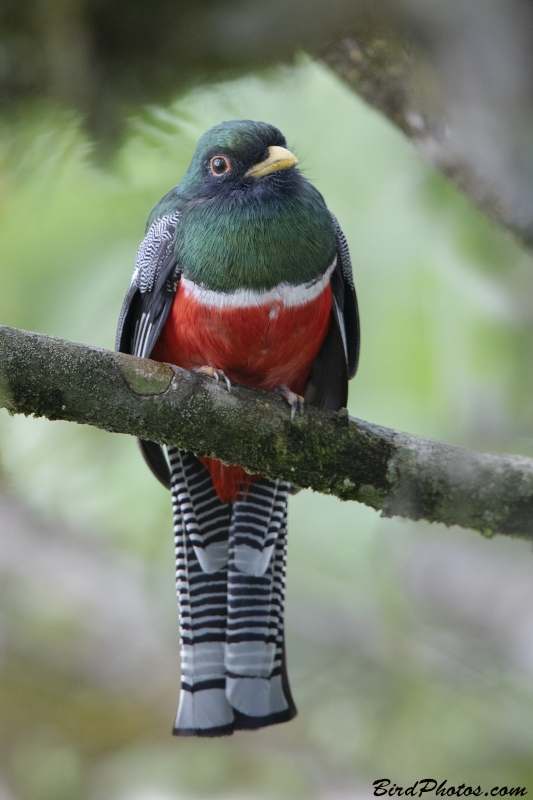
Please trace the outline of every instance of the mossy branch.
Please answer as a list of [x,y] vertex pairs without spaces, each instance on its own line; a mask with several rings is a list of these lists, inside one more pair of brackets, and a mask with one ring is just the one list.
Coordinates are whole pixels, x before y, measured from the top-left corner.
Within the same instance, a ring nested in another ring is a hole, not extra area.
[[177,446],[190,451],[244,466],[248,471],[291,481],[294,485],[368,504],[386,516],[396,515],[476,529],[486,534],[498,533],[533,538],[533,460],[522,457],[483,454],[428,440],[351,418],[344,409],[337,413],[325,412],[309,406],[291,422],[288,405],[277,395],[235,385],[230,393],[208,377],[176,367],[0,325],[0,405],[10,412],[72,421]]

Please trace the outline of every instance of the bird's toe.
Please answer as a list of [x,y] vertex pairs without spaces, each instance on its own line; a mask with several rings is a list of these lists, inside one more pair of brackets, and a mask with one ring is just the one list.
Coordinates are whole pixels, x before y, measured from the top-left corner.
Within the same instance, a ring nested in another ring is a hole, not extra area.
[[304,410],[304,397],[293,392],[285,385],[280,385],[274,390],[283,397],[289,404],[291,408],[291,421],[294,420],[299,405],[302,414]]
[[205,366],[196,367],[195,370],[210,377],[215,379],[217,385],[222,378],[225,382],[228,390],[228,392],[231,392],[231,383],[224,371],[215,368],[208,365],[203,365]]

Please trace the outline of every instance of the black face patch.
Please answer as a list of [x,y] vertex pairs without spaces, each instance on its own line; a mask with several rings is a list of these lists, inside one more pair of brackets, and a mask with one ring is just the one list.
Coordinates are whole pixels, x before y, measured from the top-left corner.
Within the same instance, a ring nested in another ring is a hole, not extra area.
[[286,147],[285,138],[278,129],[265,123],[251,123],[251,125],[242,128],[238,125],[230,132],[221,130],[221,135],[216,137],[214,142],[206,153],[205,162],[209,163],[210,173],[217,175],[226,174],[230,171],[227,167],[224,171],[220,163],[220,170],[213,166],[216,157],[229,159],[231,169],[236,177],[241,176],[253,166],[269,157],[269,147],[276,146]]
[[205,133],[199,141],[189,169],[179,189],[183,198],[192,201],[223,199],[231,195],[237,200],[244,200],[244,196],[255,197],[265,191],[273,191],[276,187],[283,192],[287,191],[291,181],[296,179],[297,170],[290,169],[267,175],[259,179],[246,177],[246,173],[255,165],[267,159],[269,155],[269,148],[274,146],[286,147],[285,136],[275,127],[267,123],[249,120],[234,120],[219,124]]

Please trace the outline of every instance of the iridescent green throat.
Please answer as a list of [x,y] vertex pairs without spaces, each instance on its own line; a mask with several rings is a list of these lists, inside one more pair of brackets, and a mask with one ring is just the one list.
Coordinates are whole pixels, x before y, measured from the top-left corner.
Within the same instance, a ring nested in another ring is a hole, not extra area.
[[184,276],[214,291],[231,292],[243,288],[260,290],[272,288],[282,282],[297,285],[311,280],[324,272],[332,261],[336,250],[335,237],[330,215],[318,191],[309,184],[304,184],[297,193],[272,197],[243,198],[242,194],[192,201],[183,207],[176,236],[176,255]]

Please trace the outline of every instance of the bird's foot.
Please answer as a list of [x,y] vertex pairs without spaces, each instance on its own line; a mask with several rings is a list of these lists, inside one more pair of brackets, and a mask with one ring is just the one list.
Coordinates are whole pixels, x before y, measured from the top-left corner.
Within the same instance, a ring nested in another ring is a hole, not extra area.
[[298,406],[300,405],[301,414],[304,410],[304,397],[293,392],[285,385],[277,386],[274,391],[279,394],[288,402],[291,407],[291,421],[294,420]]
[[231,383],[229,379],[223,371],[212,367],[207,365],[202,366],[193,368],[199,372],[208,376],[215,379],[218,384],[221,378],[225,381],[228,391],[231,392]]

